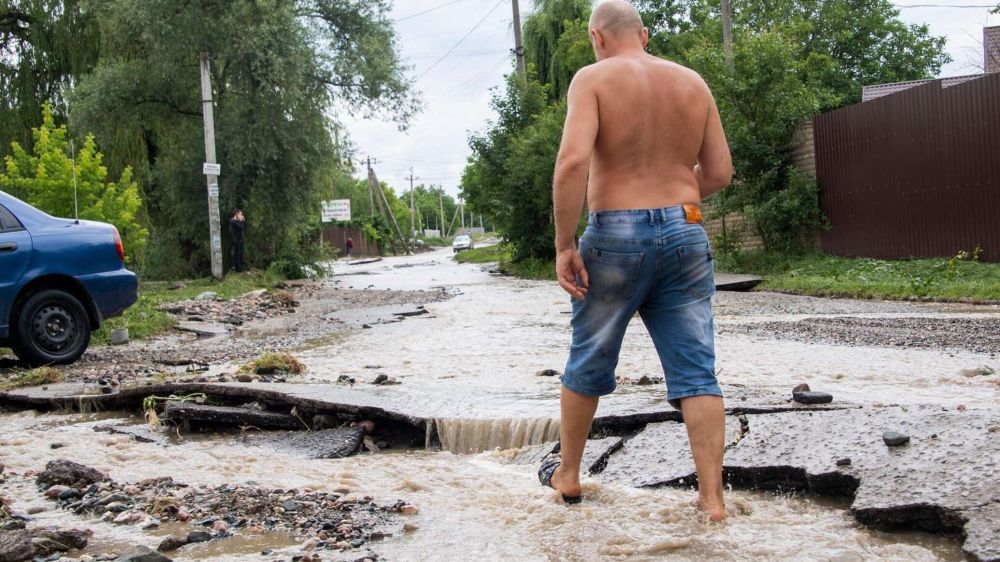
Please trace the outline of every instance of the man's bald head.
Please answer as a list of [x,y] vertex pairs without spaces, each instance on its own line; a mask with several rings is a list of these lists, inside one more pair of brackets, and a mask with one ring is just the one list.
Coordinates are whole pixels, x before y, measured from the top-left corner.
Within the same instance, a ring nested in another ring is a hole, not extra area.
[[598,5],[593,11],[589,23],[590,29],[598,31],[606,37],[620,37],[627,33],[640,33],[644,27],[640,14],[632,4],[623,0],[606,0]]

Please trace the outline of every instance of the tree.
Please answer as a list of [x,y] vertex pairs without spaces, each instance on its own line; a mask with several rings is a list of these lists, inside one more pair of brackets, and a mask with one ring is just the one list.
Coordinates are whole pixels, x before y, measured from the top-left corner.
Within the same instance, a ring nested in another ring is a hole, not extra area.
[[[552,95],[559,97],[564,95],[577,68],[559,59],[559,42],[569,27],[570,33],[576,37],[575,42],[579,42],[582,28],[582,40],[590,42],[587,38],[586,20],[589,18],[591,1],[587,0],[535,0],[536,12],[526,19],[524,26],[524,40],[526,63],[534,65],[537,72],[537,78],[541,83],[553,85]],[[568,54],[568,48],[563,51]]]
[[386,0],[203,1],[199,0],[91,0],[87,5],[99,22],[102,41],[101,61],[93,72],[83,77],[71,97],[73,124],[92,130],[107,152],[111,167],[133,166],[144,190],[153,229],[149,262],[153,274],[166,277],[200,275],[209,269],[205,182],[200,168],[204,153],[198,67],[200,52],[211,55],[220,179],[220,200],[224,215],[239,206],[248,216],[248,261],[264,267],[272,260],[299,261],[319,224],[319,201],[329,197],[328,171],[342,166],[338,147],[331,138],[336,112],[389,116],[404,124],[418,107],[400,60]]
[[0,8],[0,146],[9,146],[13,140],[30,150],[32,141],[32,131],[45,103],[50,104],[52,113],[60,121],[64,121],[67,109],[66,97],[76,78],[92,69],[97,62],[100,40],[95,19],[90,11],[84,9],[82,0],[6,0]]
[[118,229],[126,249],[128,263],[135,263],[143,254],[148,232],[137,219],[141,204],[138,186],[132,179],[131,168],[125,168],[117,183],[109,180],[107,168],[102,164],[103,156],[97,150],[93,136],[88,135],[76,158],[75,173],[66,126],[56,126],[51,107],[47,103],[43,108],[41,125],[33,130],[33,147],[30,153],[17,142],[12,142],[12,154],[5,159],[6,173],[0,175],[0,185],[5,191],[54,216],[74,217],[74,182],[76,187],[81,219],[109,222]]

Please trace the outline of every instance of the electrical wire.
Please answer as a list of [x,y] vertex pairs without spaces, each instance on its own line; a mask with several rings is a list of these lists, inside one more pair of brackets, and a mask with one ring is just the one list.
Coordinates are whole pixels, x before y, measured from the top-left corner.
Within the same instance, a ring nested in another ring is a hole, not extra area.
[[436,6],[418,13],[396,19],[393,21],[397,23],[405,21],[427,14],[452,5],[465,1],[466,0],[452,0],[452,1]]
[[911,4],[909,5],[896,5],[895,8],[948,8],[971,9],[995,8],[995,5],[954,5],[932,4]]
[[432,70],[452,53],[488,19],[506,0],[500,0],[483,18],[476,23],[471,30],[467,33],[447,52],[438,59],[415,79],[413,83],[417,82]]

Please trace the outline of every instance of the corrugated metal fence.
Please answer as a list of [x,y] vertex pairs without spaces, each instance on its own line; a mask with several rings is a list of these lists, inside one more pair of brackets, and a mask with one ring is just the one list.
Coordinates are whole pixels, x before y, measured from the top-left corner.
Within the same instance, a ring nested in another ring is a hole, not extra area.
[[815,118],[816,165],[821,205],[834,227],[822,236],[823,249],[831,254],[885,258],[936,257],[951,256],[962,250],[970,251],[981,244],[985,261],[1000,261],[1000,73],[943,88],[940,80],[866,103],[849,106]]

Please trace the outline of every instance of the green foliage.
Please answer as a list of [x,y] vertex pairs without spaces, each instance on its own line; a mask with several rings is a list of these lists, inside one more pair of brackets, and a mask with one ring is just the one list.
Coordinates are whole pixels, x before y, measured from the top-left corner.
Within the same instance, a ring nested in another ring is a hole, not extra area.
[[[5,173],[0,174],[0,186],[6,191],[53,216],[70,217],[74,216],[74,166],[66,126],[56,127],[51,107],[47,104],[43,106],[41,126],[33,129],[33,150],[29,153],[17,142],[12,142],[12,154],[5,159]],[[137,216],[142,205],[137,184],[132,179],[131,168],[125,168],[118,182],[109,181],[107,168],[103,164],[103,155],[97,151],[93,136],[87,136],[84,144],[76,155],[77,160],[75,175],[79,205],[79,218],[107,222],[116,226],[126,247],[128,261],[134,264],[136,256],[143,257],[148,231],[139,222]]]
[[0,146],[7,147],[12,142],[17,142],[30,151],[32,147],[32,131],[45,103],[50,103],[58,121],[64,121],[67,113],[66,95],[71,89],[74,79],[89,71],[96,65],[99,52],[100,40],[94,13],[86,8],[84,0],[6,0],[0,4]]
[[[571,44],[579,45],[583,41],[589,41],[586,22],[590,14],[590,0],[535,0],[536,12],[527,18],[524,25],[525,62],[534,66],[537,72],[537,77],[540,82],[552,85],[552,94],[555,98],[564,96],[572,78],[579,66],[573,67],[571,62],[561,57],[569,56],[579,61],[580,56],[579,48],[574,48]],[[560,41],[564,43],[560,50]]]
[[532,256],[551,257],[554,252],[552,241],[554,236],[552,221],[551,181],[565,110],[564,103],[547,104],[549,89],[530,76],[525,84],[510,75],[504,91],[495,93],[491,104],[499,119],[484,133],[471,136],[470,141],[473,155],[463,174],[462,194],[472,208],[486,215],[505,239],[514,244],[516,260]]
[[512,248],[511,244],[492,245],[461,252],[455,256],[455,260],[461,263],[497,263],[499,271],[503,274],[525,279],[544,280],[556,280],[554,259],[546,259],[534,257],[524,258],[516,261],[513,259]]
[[993,302],[1000,301],[1000,264],[979,262],[974,251],[959,252],[950,259],[941,258],[906,260],[889,260],[846,258],[831,256],[816,252],[793,253],[769,252],[717,254],[717,268],[736,273],[750,273],[764,276],[765,281],[761,289],[819,296],[890,299],[910,299],[917,298],[942,301],[963,301],[967,300]]
[[280,352],[269,352],[262,355],[253,361],[244,365],[240,368],[240,372],[247,373],[252,373],[261,375],[274,374],[302,374],[306,372],[306,366],[291,354]]
[[[453,198],[445,192],[441,186],[427,186],[422,184],[414,187],[414,206],[416,210],[415,218],[416,230],[421,231],[428,229],[441,230],[443,236],[447,232],[457,209],[457,204]],[[410,202],[410,190],[402,191],[400,198],[403,204],[408,206]],[[441,212],[443,206],[444,218],[442,225]]]
[[[296,0],[285,2],[245,0],[206,3],[199,0],[90,0],[88,6],[100,24],[102,47],[100,61],[93,72],[81,77],[71,99],[74,123],[93,131],[108,151],[109,167],[132,166],[144,191],[152,227],[150,273],[162,277],[193,277],[208,271],[210,264],[204,175],[200,174],[204,153],[198,63],[203,51],[211,56],[218,161],[222,164],[220,200],[224,220],[238,206],[247,216],[246,255],[248,263],[261,268],[280,260],[279,270],[314,244],[320,200],[329,199],[331,170],[344,169],[342,149],[334,140],[331,108],[368,115],[387,115],[404,124],[418,107],[403,71],[386,0]],[[224,246],[228,246],[228,232],[223,231]]]

